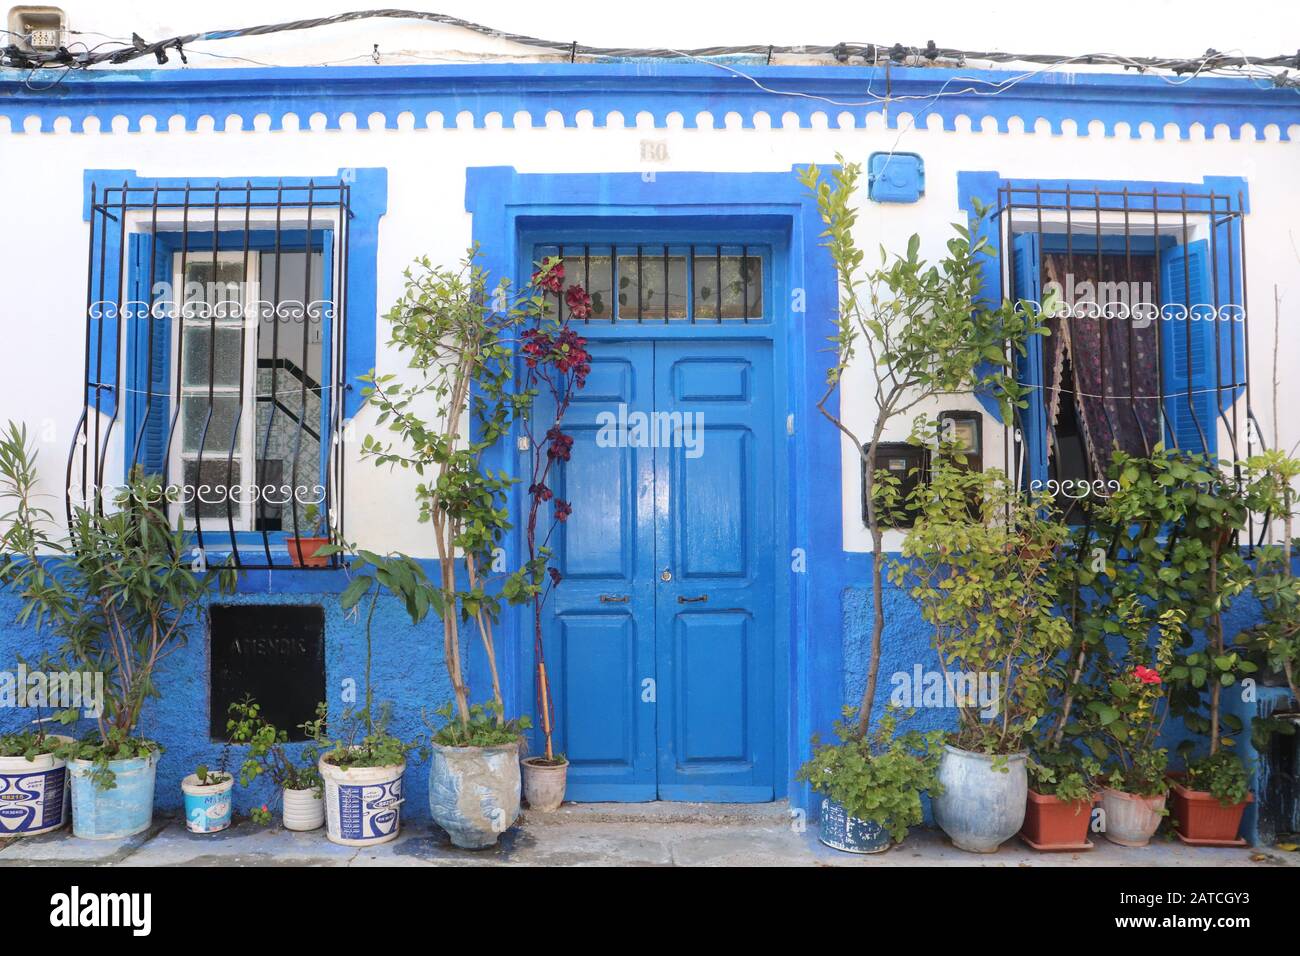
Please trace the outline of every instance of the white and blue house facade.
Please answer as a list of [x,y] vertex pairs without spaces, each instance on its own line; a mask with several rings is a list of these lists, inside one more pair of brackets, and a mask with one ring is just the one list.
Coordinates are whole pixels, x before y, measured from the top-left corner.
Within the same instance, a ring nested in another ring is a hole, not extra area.
[[[979,204],[995,207],[987,294],[1034,297],[1055,262],[1137,256],[1164,297],[1194,285],[1247,317],[1184,346],[1131,343],[1117,367],[1168,395],[1208,393],[1189,414],[1153,404],[1136,425],[1220,452],[1299,441],[1300,382],[1285,371],[1300,355],[1287,304],[1300,300],[1295,233],[1300,96],[1242,79],[1047,72],[985,95],[1014,74],[941,68],[680,63],[642,62],[91,70],[41,82],[0,72],[0,176],[8,185],[0,263],[13,294],[5,297],[0,409],[41,438],[41,479],[59,505],[123,479],[131,464],[202,479],[208,467],[274,473],[273,485],[318,486],[334,527],[362,546],[437,562],[416,510],[413,475],[378,469],[358,455],[362,437],[379,429],[357,378],[371,370],[409,375],[383,320],[415,256],[451,265],[474,243],[491,274],[521,283],[539,256],[556,254],[603,299],[583,329],[595,356],[591,376],[568,418],[576,443],[564,490],[575,506],[557,553],[565,579],[547,619],[560,749],[571,759],[570,799],[811,802],[795,775],[815,731],[823,734],[862,690],[872,610],[858,451],[818,415],[838,294],[815,205],[795,177],[800,166],[883,156],[857,221],[863,247],[902,250],[914,232],[931,259]],[[242,563],[237,594],[215,599],[214,633],[173,654],[141,730],[164,743],[158,804],[179,804],[179,778],[221,750],[216,702],[249,671],[339,709],[362,668],[361,623],[338,610],[346,568],[295,569],[285,547],[303,511],[280,503],[196,504],[186,513],[209,560],[234,552]],[[383,603],[375,632],[377,696],[394,702],[394,730],[411,736],[449,695],[436,620],[412,627],[399,605]],[[1009,424],[972,395],[929,408],[976,423],[983,463],[1042,480],[1089,454],[1089,439],[1050,434],[1064,412],[1046,399]],[[296,300],[309,316],[259,325],[256,342],[224,319],[148,321],[160,284],[226,277],[255,278],[274,308]],[[599,415],[702,412],[705,448],[597,446]],[[927,629],[910,597],[888,588],[885,676],[935,667]],[[508,712],[534,710],[529,621],[508,611],[498,647]],[[0,595],[0,659],[38,658],[45,636],[15,624],[16,599]],[[867,434],[875,412],[862,368],[852,369],[838,398],[845,421]],[[1037,353],[1022,374],[1050,394],[1053,363]],[[466,642],[475,697],[490,689],[479,647]],[[502,444],[494,465],[519,473],[519,446]],[[410,793],[423,793],[427,764],[408,768]],[[191,363],[210,363],[207,380],[190,380]],[[523,542],[511,535],[505,561],[518,561]],[[1254,613],[1246,601],[1232,611],[1238,627]]]

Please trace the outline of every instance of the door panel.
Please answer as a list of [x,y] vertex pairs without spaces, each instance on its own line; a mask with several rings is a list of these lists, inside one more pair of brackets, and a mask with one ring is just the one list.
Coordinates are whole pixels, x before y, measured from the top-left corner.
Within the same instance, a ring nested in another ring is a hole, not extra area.
[[[571,402],[563,427],[575,439],[570,463],[561,463],[549,483],[557,496],[573,503],[573,514],[558,530],[554,561],[564,578],[550,600],[547,613],[545,647],[556,715],[555,744],[570,760],[568,789],[572,799],[636,801],[656,798],[654,700],[642,701],[642,682],[654,675],[654,617],[653,450],[600,443],[602,414],[618,412],[618,406],[648,411],[652,403],[653,347],[652,343],[592,343],[592,369],[587,385]],[[538,421],[549,421],[554,408],[540,397],[537,404]],[[527,686],[536,686],[530,671]]]
[[[568,797],[576,801],[676,799],[706,801],[770,801],[774,793],[773,468],[770,343],[594,341],[592,373],[568,411],[563,427],[574,439],[572,458],[549,481],[556,495],[573,503],[573,514],[557,533],[555,561],[563,577],[546,615],[546,651],[557,719],[556,746],[570,758]],[[541,423],[552,409],[540,398],[536,410]]]
[[682,439],[655,451],[656,549],[661,576],[656,583],[656,669],[658,681],[658,788],[661,799],[759,801],[773,799],[774,731],[773,670],[773,458],[770,350],[768,343],[657,343],[655,358],[655,411],[668,414]]

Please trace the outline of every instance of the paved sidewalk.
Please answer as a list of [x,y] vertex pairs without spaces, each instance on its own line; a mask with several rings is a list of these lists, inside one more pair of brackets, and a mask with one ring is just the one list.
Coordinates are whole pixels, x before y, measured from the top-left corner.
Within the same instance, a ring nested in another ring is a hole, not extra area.
[[188,833],[180,819],[159,817],[151,831],[128,840],[99,842],[75,839],[67,831],[37,838],[0,840],[0,866],[126,864],[144,866],[210,865],[315,866],[577,866],[581,865],[750,866],[1300,866],[1300,853],[1269,848],[1247,849],[1192,848],[1160,837],[1145,849],[1124,849],[1095,836],[1096,849],[1084,853],[1036,854],[1014,838],[993,855],[975,855],[954,849],[938,831],[915,829],[902,847],[868,857],[832,851],[792,824],[786,805],[711,805],[652,803],[569,805],[552,814],[530,813],[491,850],[466,851],[453,848],[441,831],[429,824],[405,826],[398,840],[377,847],[357,849],[332,845],[321,830],[305,833],[258,827],[243,819],[223,833],[203,836]]

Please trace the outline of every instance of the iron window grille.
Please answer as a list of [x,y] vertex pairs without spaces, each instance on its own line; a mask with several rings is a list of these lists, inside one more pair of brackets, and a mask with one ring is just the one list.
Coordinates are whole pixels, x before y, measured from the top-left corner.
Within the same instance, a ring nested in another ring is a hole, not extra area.
[[[697,324],[756,323],[764,320],[764,251],[760,248],[742,244],[568,244],[537,245],[534,258],[559,257],[564,263],[566,283],[580,282],[592,299],[590,314],[581,320],[585,324]],[[549,312],[569,311],[561,292],[545,304]]]
[[[1150,455],[1157,443],[1236,462],[1248,457],[1260,440],[1250,392],[1244,195],[1206,191],[1080,187],[1032,182],[1001,185],[992,220],[1002,250],[998,273],[1000,299],[1043,301],[1049,287],[1058,292],[1058,314],[1050,319],[1052,335],[1032,337],[1027,358],[1017,359],[1017,378],[1029,388],[1028,403],[1007,426],[1004,468],[1023,485],[1065,480],[1104,481],[1113,446],[1137,455]],[[1080,378],[1082,367],[1088,368],[1092,381]],[[1260,521],[1261,539],[1268,522]]]
[[350,187],[345,181],[310,181],[304,184],[194,183],[91,187],[84,402],[67,461],[67,511],[70,524],[75,507],[101,512],[114,501],[113,482],[136,468],[158,477],[169,493],[168,512],[192,533],[194,547],[207,557],[230,555],[239,568],[291,567],[285,539],[318,533],[307,512],[312,505],[333,534],[343,535],[343,412],[346,288]]

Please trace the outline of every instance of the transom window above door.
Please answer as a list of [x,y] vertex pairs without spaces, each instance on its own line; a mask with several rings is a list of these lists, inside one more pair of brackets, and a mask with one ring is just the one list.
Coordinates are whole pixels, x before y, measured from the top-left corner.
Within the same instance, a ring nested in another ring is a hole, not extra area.
[[[694,324],[755,323],[769,320],[766,289],[768,249],[759,245],[690,243],[627,244],[565,243],[540,244],[534,247],[534,262],[550,256],[563,259],[566,282],[582,284],[592,298],[590,315],[578,320],[586,324]],[[560,295],[547,302],[548,313],[567,308]]]

